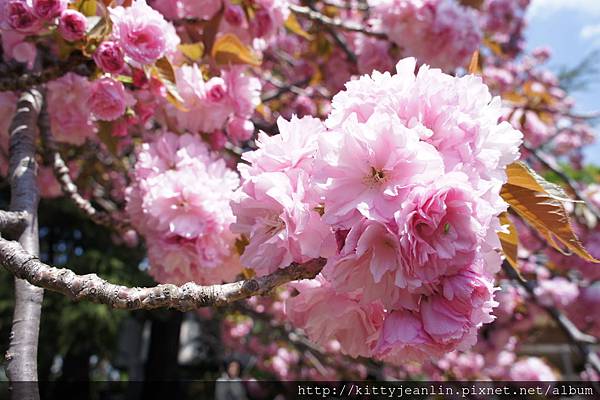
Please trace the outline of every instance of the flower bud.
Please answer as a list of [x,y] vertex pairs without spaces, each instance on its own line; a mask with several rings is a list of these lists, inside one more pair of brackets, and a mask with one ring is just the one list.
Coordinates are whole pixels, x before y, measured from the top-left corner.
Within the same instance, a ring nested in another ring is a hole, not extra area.
[[60,17],[60,20],[58,30],[61,35],[65,40],[70,41],[76,41],[81,39],[85,37],[87,24],[87,20],[85,16],[81,13],[75,10],[68,9],[63,11]]
[[41,28],[41,23],[27,3],[19,0],[9,1],[6,7],[6,16],[9,26],[16,31],[23,33],[34,33]]
[[272,32],[273,28],[273,21],[267,10],[260,9],[256,14],[254,19],[252,23],[251,30],[254,35],[258,38],[261,38],[266,36]]
[[246,119],[237,116],[233,116],[235,117],[230,118],[228,122],[226,127],[227,133],[231,140],[235,143],[243,142],[251,138],[254,131],[254,126],[252,122]]
[[107,121],[111,121],[115,120],[124,114],[127,106],[133,105],[134,99],[128,96],[122,83],[110,78],[101,78],[93,83],[91,95],[89,100],[90,104],[90,108],[95,117],[101,120]]
[[230,25],[235,26],[239,26],[242,24],[244,17],[244,11],[240,6],[236,5],[227,5],[227,6],[224,12],[224,18]]
[[124,54],[122,49],[119,44],[113,41],[104,41],[99,45],[94,54],[93,58],[97,66],[105,72],[112,73],[118,73],[124,68]]
[[227,94],[227,90],[225,86],[225,83],[222,78],[212,77],[206,84],[206,96],[208,100],[214,103],[220,102],[225,98]]
[[59,16],[65,10],[67,3],[65,0],[33,0],[33,11],[37,17],[42,18],[40,19],[50,20]]

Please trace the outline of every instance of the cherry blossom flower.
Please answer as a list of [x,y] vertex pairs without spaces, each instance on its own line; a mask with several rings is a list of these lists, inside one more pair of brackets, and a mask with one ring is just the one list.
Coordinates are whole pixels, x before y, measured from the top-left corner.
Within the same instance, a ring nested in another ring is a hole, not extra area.
[[57,141],[78,145],[83,144],[87,138],[91,137],[96,133],[96,128],[91,119],[91,111],[89,105],[89,101],[92,84],[84,77],[72,73],[68,73],[62,77],[47,84],[48,92],[48,110],[51,124],[52,132]]
[[171,24],[167,22],[161,14],[147,5],[145,0],[135,0],[130,7],[125,8],[121,6],[109,8],[111,18],[113,25],[113,37],[121,46],[129,63],[137,67],[149,64],[174,51],[180,40]]

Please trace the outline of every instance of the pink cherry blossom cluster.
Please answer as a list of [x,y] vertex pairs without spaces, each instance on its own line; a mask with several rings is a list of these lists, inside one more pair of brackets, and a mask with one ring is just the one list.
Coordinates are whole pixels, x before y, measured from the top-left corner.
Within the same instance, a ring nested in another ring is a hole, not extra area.
[[168,131],[157,135],[150,141],[143,144],[138,156],[133,175],[133,183],[127,194],[127,210],[134,226],[146,239],[150,267],[149,272],[158,282],[183,283],[192,281],[203,284],[209,284],[232,280],[241,270],[235,247],[235,237],[228,228],[234,219],[229,203],[239,183],[237,174],[226,167],[224,160],[211,153],[198,135],[187,134],[179,136]]
[[579,290],[578,285],[563,277],[553,277],[555,278],[541,280],[535,290],[535,294],[537,297],[540,304],[551,307],[563,308],[574,302],[577,298],[579,294]]
[[[320,344],[334,339],[340,342],[342,351],[352,356],[376,357],[393,362],[437,356],[454,349],[472,346],[479,326],[493,320],[493,278],[500,265],[496,231],[500,229],[497,215],[507,207],[498,194],[505,179],[504,167],[517,158],[521,135],[506,122],[497,123],[502,113],[499,99],[493,98],[480,78],[471,75],[457,78],[423,65],[415,75],[416,59],[408,58],[398,62],[396,75],[376,73],[347,83],[346,90],[334,96],[331,113],[324,124],[310,117],[278,121],[279,136],[260,135],[257,150],[243,154],[244,164],[238,165],[243,182],[232,205],[236,220],[231,230],[246,236],[249,241],[240,261],[261,276],[293,263],[321,256],[329,259],[318,279],[294,284],[300,295],[287,300],[288,318]],[[337,317],[334,324],[330,319],[331,312]]]
[[489,37],[490,40],[500,45],[505,56],[514,57],[521,52],[524,48],[523,32],[526,25],[525,12],[531,0],[485,0],[481,8],[481,21],[483,29]]
[[568,314],[577,325],[581,329],[588,333],[597,337],[600,337],[600,315],[596,312],[590,312],[590,310],[597,310],[600,305],[600,280],[598,280],[588,286],[582,287],[579,291],[579,296],[570,305],[568,309]]
[[513,381],[556,381],[557,376],[549,366],[541,359],[537,357],[527,357],[515,363],[510,369],[509,376]]
[[171,108],[180,127],[194,133],[206,133],[213,134],[215,141],[220,137],[224,137],[224,132],[235,143],[243,142],[251,138],[254,132],[254,126],[250,119],[255,109],[260,103],[260,95],[261,85],[259,80],[245,73],[242,67],[234,67],[223,71],[220,77],[214,76],[206,81],[196,63],[192,65],[184,65],[177,69],[177,90],[182,97],[184,110]]
[[[254,126],[250,119],[260,101],[261,84],[258,78],[251,76],[240,66],[232,66],[220,71],[201,72],[197,63],[189,65],[181,63],[182,54],[177,50],[180,39],[172,23],[167,21],[160,12],[149,6],[145,0],[134,0],[130,6],[109,7],[104,11],[110,19],[112,30],[98,45],[94,44],[92,57],[101,74],[95,80],[69,73],[47,84],[49,109],[53,134],[57,141],[80,146],[87,140],[96,140],[96,134],[102,130],[111,132],[113,137],[118,138],[118,151],[131,143],[130,130],[139,130],[152,116],[176,119],[177,125],[172,129],[196,134],[212,133],[211,142],[214,148],[222,148],[227,140],[239,143],[248,140],[254,132]],[[67,6],[67,1],[34,0],[33,6],[23,0],[5,0],[0,6],[0,10],[8,10],[13,3],[36,10],[40,8],[48,21],[45,29],[56,29],[68,40],[80,40],[73,36],[77,25],[73,18],[86,19],[83,15]],[[165,58],[174,63],[177,93],[184,100],[177,108],[166,101],[167,93],[164,83],[148,73],[154,63]],[[264,24],[280,26],[289,11],[278,2],[261,1],[256,4],[257,8],[267,13],[269,17],[259,17],[264,13],[257,11],[256,18]],[[13,28],[5,20],[1,25],[3,39],[9,40]],[[41,27],[36,31],[29,29],[26,33],[32,35],[42,33]],[[59,14],[66,14],[65,18],[54,21]],[[53,26],[50,21],[56,22],[57,26]]]
[[120,46],[128,63],[135,67],[151,64],[163,56],[173,54],[180,40],[173,25],[165,20],[162,14],[146,4],[146,0],[135,0],[130,7],[118,6],[110,9],[110,17],[113,24],[112,34],[115,40]]
[[25,63],[31,68],[35,60],[36,50],[35,44],[25,39],[29,36],[36,35],[46,30],[48,26],[57,27],[60,34],[65,40],[74,41],[82,38],[82,33],[85,34],[86,24],[85,16],[74,10],[67,10],[67,0],[1,0],[0,5],[0,29],[5,59],[13,59]]
[[593,143],[595,139],[595,134],[590,126],[573,117],[574,109],[574,102],[561,87],[558,77],[543,65],[549,59],[550,53],[547,48],[539,48],[517,61],[508,62],[491,56],[488,60],[489,65],[484,68],[484,80],[493,91],[501,95],[505,101],[505,118],[516,128],[523,132],[526,143],[533,147],[544,146],[546,150],[556,156],[568,156],[571,162],[578,166],[581,162],[582,158],[581,150],[583,146]]
[[[94,108],[97,119],[113,122],[135,103],[134,113],[136,118],[125,117],[115,124],[113,134],[120,137],[126,137],[128,128],[146,120],[156,109],[163,110],[168,119],[173,118],[177,123],[177,129],[195,134],[211,134],[210,142],[214,148],[221,149],[228,138],[236,144],[248,140],[254,132],[254,126],[250,118],[260,102],[260,80],[247,74],[242,66],[234,66],[221,70],[219,76],[213,72],[201,71],[198,64],[181,63],[182,55],[177,48],[180,40],[173,26],[157,11],[142,1],[138,0],[130,7],[110,8],[111,19],[114,25],[112,39],[103,42],[95,51],[94,60],[103,71],[113,74],[131,72],[134,86],[142,90],[136,101],[122,94],[120,82],[98,84],[100,104]],[[176,90],[182,101],[177,107],[164,101],[157,103],[148,99],[165,97],[165,91],[161,83],[147,78],[139,68],[150,64],[165,56],[174,62]],[[198,19],[211,18],[222,7],[218,1],[195,7]],[[175,18],[177,13],[173,14],[158,1],[152,4],[171,18]],[[172,1],[170,5],[187,11],[189,5]],[[150,90],[150,97],[143,92]],[[153,40],[142,41],[146,37]]]
[[472,54],[478,48],[482,38],[482,34],[479,24],[478,13],[474,10],[460,5],[454,0],[369,0],[368,3],[372,10],[371,24],[377,29],[386,33],[391,41],[401,48],[404,54],[411,55],[417,58],[419,62],[450,70],[467,65]]
[[[247,315],[235,313],[226,316],[221,322],[221,338],[226,348],[227,355],[239,355],[243,354],[252,355],[256,368],[280,380],[335,380],[343,376],[354,379],[365,379],[367,375],[367,368],[360,362],[352,360],[339,353],[340,345],[336,340],[332,340],[325,344],[318,354],[323,363],[315,361],[315,355],[303,345],[298,332],[291,327],[276,313],[271,313],[274,307],[279,309],[280,297],[285,298],[288,291],[278,291],[278,296],[258,300],[250,299],[247,305],[253,310],[253,314]],[[290,337],[296,338],[290,341]]]
[[[133,85],[142,88],[149,77],[141,70],[164,57],[174,58],[180,39],[173,25],[164,18],[162,14],[148,5],[145,0],[136,0],[128,7],[119,6],[109,8],[108,11],[112,25],[111,35],[98,45],[93,55],[93,59],[100,70],[107,75],[91,83],[90,108],[96,120],[115,122],[113,126],[113,136],[126,137],[128,125],[135,125],[146,120],[144,107],[150,107],[150,112],[154,109],[154,105],[149,106],[144,102],[140,102],[138,108],[132,109],[137,100],[116,77],[121,73],[132,77]],[[165,95],[161,83],[155,84],[154,96],[161,98]],[[129,109],[134,110],[137,118],[123,117]]]
[[[368,74],[375,70],[382,72],[392,71],[397,59],[414,55],[419,62],[442,68],[448,73],[466,67],[474,51],[479,49],[485,57],[485,71],[491,64],[490,59],[501,58],[501,67],[522,51],[524,19],[527,1],[486,0],[479,2],[461,2],[457,0],[430,1],[414,0],[372,0],[366,3],[369,11],[365,12],[365,4],[357,2],[341,2],[345,6],[316,2],[312,5],[315,10],[356,26],[364,26],[367,31],[386,35],[378,36],[340,30],[335,34],[344,43],[349,51],[345,51],[339,46],[321,46],[323,40],[307,41],[300,37],[279,32],[264,51],[264,68],[277,70],[281,82],[312,82],[314,77],[326,76],[318,89],[312,84],[292,96],[280,96],[274,103],[267,103],[275,116],[282,115],[288,118],[294,113],[298,115],[326,116],[329,105],[328,96],[342,89],[345,83],[359,74]],[[299,19],[301,26],[311,32],[320,30],[319,24]],[[276,85],[274,80],[268,79],[264,85],[264,89],[277,91],[282,85]],[[281,58],[282,50],[285,54],[300,55],[292,62]]]
[[[187,18],[196,18],[200,20],[211,20],[223,9],[222,18],[219,22],[219,31],[225,33],[234,33],[248,42],[259,41],[255,43],[258,48],[265,46],[261,41],[270,40],[283,25],[290,13],[288,0],[256,0],[242,3],[238,1],[224,0],[203,0],[199,1],[189,0],[154,0],[150,4],[170,20],[175,20]],[[248,8],[245,12],[244,6]]]
[[[263,373],[271,374],[280,380],[295,379],[365,379],[370,367],[362,360],[354,361],[340,354],[341,344],[335,339],[320,343],[319,348],[305,346],[300,338],[302,334],[283,322],[280,310],[281,303],[290,297],[289,288],[266,298],[251,298],[246,303],[248,311],[231,314],[222,320],[221,337],[229,355],[247,355],[255,358],[254,366]],[[424,376],[431,380],[451,379],[456,380],[523,380],[558,379],[558,374],[542,358],[522,356],[519,344],[526,336],[542,319],[543,313],[536,309],[529,311],[523,307],[524,293],[508,281],[501,280],[501,290],[496,293],[496,299],[500,304],[495,313],[498,318],[481,330],[476,345],[468,351],[455,351],[447,353],[435,360],[397,365],[385,364],[379,372],[386,379],[405,379],[416,376]],[[585,315],[587,323],[594,322],[595,315],[579,311],[579,315]],[[593,307],[597,304],[581,298],[582,307]],[[328,312],[324,303],[321,308],[313,310],[325,316]],[[533,371],[523,372],[528,364],[539,366]],[[587,296],[592,300],[593,294]]]
[[516,30],[523,19],[525,11],[529,3],[529,0],[486,0],[483,5],[484,27],[485,25],[486,30],[502,34],[510,35]]
[[89,102],[92,84],[84,77],[72,73],[68,73],[62,77],[47,84],[47,93],[48,111],[50,118],[52,132],[57,141],[63,142],[75,145],[80,145],[84,143],[87,138],[93,137],[97,130],[95,125],[92,120],[92,115]]

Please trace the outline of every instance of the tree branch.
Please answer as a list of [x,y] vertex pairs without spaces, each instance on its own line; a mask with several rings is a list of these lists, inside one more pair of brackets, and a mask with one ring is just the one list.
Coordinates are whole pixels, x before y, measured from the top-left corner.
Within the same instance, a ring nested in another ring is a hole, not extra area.
[[79,192],[77,187],[70,176],[69,169],[59,152],[56,144],[52,138],[50,121],[46,107],[42,108],[38,124],[46,154],[46,157],[52,168],[55,176],[61,187],[63,193],[91,220],[95,223],[122,232],[130,229],[129,225],[124,221],[114,219],[107,213],[96,210],[89,200],[85,199]]
[[[352,65],[356,65],[358,60],[356,54],[351,50],[346,41],[331,25],[324,24],[324,28],[329,34],[337,45],[345,54],[348,60]],[[314,2],[310,2],[308,8],[314,12],[319,13],[318,9],[315,8]]]
[[[295,92],[301,92],[305,90],[300,86],[304,86],[308,84],[310,80],[308,79],[303,79],[297,82],[285,85],[276,85],[278,89],[275,89],[270,92],[266,93],[262,96],[261,101],[263,103],[279,99],[283,95],[289,92],[297,93]],[[274,83],[271,79],[270,83],[276,84]]]
[[0,210],[0,232],[13,231],[24,228],[27,221],[28,213],[25,211],[6,211]]
[[331,26],[325,26],[326,31],[328,32],[334,41],[346,55],[347,59],[351,64],[356,65],[358,61],[357,55],[351,50],[348,44],[343,37],[336,32]]
[[37,257],[24,250],[17,242],[0,239],[0,263],[12,274],[37,286],[63,294],[74,300],[86,300],[107,305],[117,309],[140,309],[173,308],[186,311],[206,306],[223,305],[257,295],[264,295],[280,285],[299,279],[312,279],[322,270],[326,260],[316,259],[300,264],[294,263],[269,275],[220,285],[201,286],[191,282],[179,286],[171,284],[163,284],[148,288],[133,288],[112,284],[94,274],[78,275],[69,269],[52,267],[41,262]]
[[345,2],[342,0],[339,1],[335,0],[329,0],[325,1],[321,1],[324,5],[338,8],[347,10],[351,10],[366,11],[369,9],[368,5],[364,4],[354,4],[350,2]]
[[597,353],[593,350],[592,345],[597,344],[597,340],[593,337],[582,332],[570,321],[566,315],[556,308],[543,305],[539,301],[535,291],[536,284],[534,282],[521,279],[517,271],[505,260],[502,265],[502,267],[507,276],[523,287],[530,296],[533,302],[539,307],[545,310],[563,331],[571,342],[576,346],[587,363],[598,373],[600,373],[600,358]]
[[[10,150],[9,177],[11,185],[11,200],[10,207],[12,211],[25,213],[25,225],[19,237],[19,243],[13,242],[29,254],[35,255],[39,254],[39,245],[37,219],[38,189],[36,180],[37,170],[35,155],[36,123],[44,99],[36,88],[23,93],[20,97],[15,115],[10,127]],[[15,304],[9,348],[6,354],[7,365],[6,372],[10,381],[37,381],[37,355],[40,315],[43,298],[43,289],[36,287],[21,279],[15,279]],[[14,387],[13,398],[37,398],[37,390],[32,391],[25,388],[23,393],[18,387]]]
[[48,66],[40,72],[30,72],[24,73],[17,71],[5,75],[0,78],[0,92],[5,91],[23,91],[43,84],[58,78],[70,72],[74,72],[81,75],[90,75],[90,71],[87,65],[89,61],[81,54],[77,54],[70,55],[70,58],[55,65]]
[[364,26],[357,24],[345,22],[338,18],[331,18],[317,11],[313,10],[308,7],[290,4],[290,10],[297,14],[322,24],[330,27],[348,31],[361,33],[366,35],[383,39],[387,39],[387,35],[381,32],[376,32],[365,28]]

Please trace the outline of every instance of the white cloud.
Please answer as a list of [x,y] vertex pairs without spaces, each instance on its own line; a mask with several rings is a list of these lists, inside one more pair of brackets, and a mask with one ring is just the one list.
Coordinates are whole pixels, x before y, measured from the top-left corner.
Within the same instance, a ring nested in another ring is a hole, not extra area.
[[582,28],[580,32],[580,37],[584,39],[589,39],[594,38],[600,36],[600,23],[597,24],[587,25]]
[[600,16],[600,0],[532,0],[528,10],[528,15],[529,19],[540,16],[546,16],[561,11],[579,11],[588,15],[595,15]]

